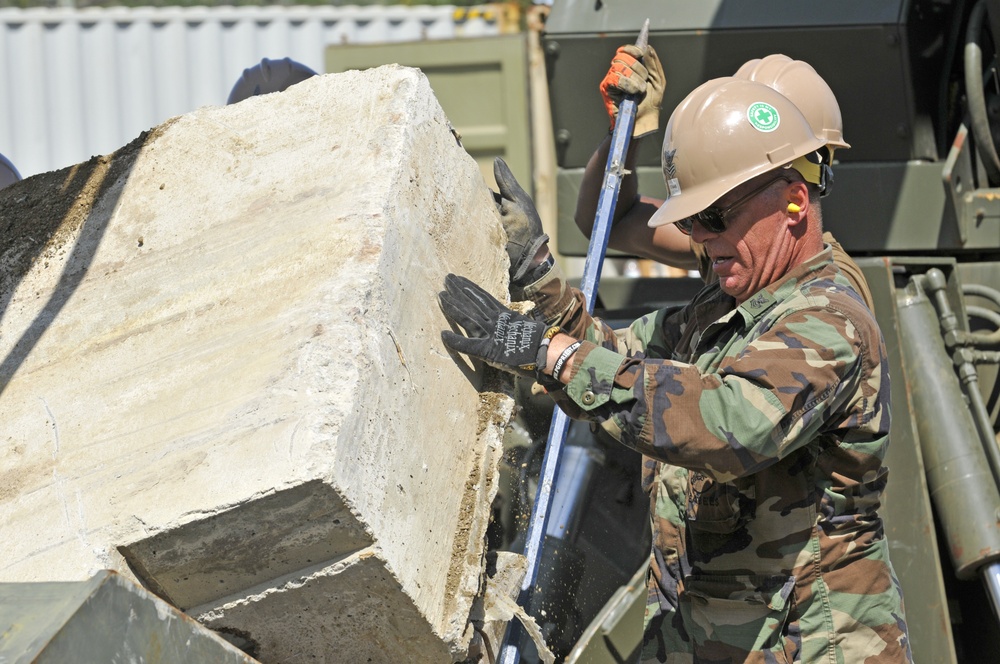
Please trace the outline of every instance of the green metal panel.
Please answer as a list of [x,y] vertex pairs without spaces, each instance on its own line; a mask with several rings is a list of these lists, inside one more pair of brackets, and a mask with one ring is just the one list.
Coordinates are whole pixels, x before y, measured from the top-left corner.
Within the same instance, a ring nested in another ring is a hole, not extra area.
[[[919,147],[912,140],[919,121],[912,111],[912,96],[903,72],[904,60],[897,26],[866,26],[821,33],[809,28],[783,28],[780,35],[770,36],[781,45],[781,53],[809,62],[825,78],[837,96],[844,118],[844,135],[853,148],[837,154],[843,160],[900,160],[937,157],[929,136],[922,135]],[[630,40],[626,35],[548,36],[545,41],[557,159],[560,167],[582,167],[607,131],[608,121],[597,89],[616,47]],[[734,30],[724,34],[695,32],[651,33],[649,40],[661,58],[668,86],[664,96],[660,131],[642,141],[639,164],[658,166],[662,131],[673,108],[696,86],[709,79],[731,75],[745,62],[771,53],[754,31]],[[884,101],[877,113],[871,113],[868,96],[853,94],[857,90],[878,90]],[[824,61],[817,57],[816,42],[839,54],[837,61]]]
[[145,662],[149,664],[186,664],[192,662],[215,662],[219,664],[249,664],[255,660],[183,613],[114,572],[103,571],[86,581],[78,582],[24,583],[0,583],[0,662],[10,663],[65,664],[80,662]]
[[902,0],[872,2],[868,0],[839,0],[833,3],[813,2],[804,3],[799,0],[701,0],[694,2],[687,0],[604,0],[598,3],[591,0],[560,0],[554,3],[552,13],[545,24],[550,31],[563,33],[584,32],[630,32],[646,17],[650,18],[650,31],[685,30],[722,29],[743,27],[772,28],[793,26],[860,25],[874,23],[889,23],[898,21],[907,3]]
[[[837,155],[843,161],[903,161],[913,159],[937,159],[942,137],[934,137],[930,118],[940,111],[936,104],[942,58],[930,27],[944,20],[925,2],[877,2],[804,3],[787,0],[754,3],[725,1],[705,2],[622,0],[583,7],[581,2],[557,3],[546,26],[545,43],[558,164],[564,168],[583,167],[608,126],[597,88],[616,47],[633,39],[646,15],[651,18],[650,41],[660,56],[668,83],[663,103],[662,127],[673,109],[694,87],[711,78],[732,75],[745,61],[777,52],[809,62],[829,82],[841,105],[846,139],[853,147]],[[662,130],[642,143],[640,165],[658,166]],[[872,97],[879,99],[877,113],[871,106]]]
[[[893,565],[903,590],[911,643],[916,662],[956,663],[948,601],[945,590],[937,538],[914,411],[911,404],[909,382],[900,343],[894,274],[896,264],[888,257],[857,260],[869,284],[875,304],[876,315],[886,343],[889,359],[892,422],[886,464],[891,471],[882,509]],[[920,265],[934,264],[934,259],[920,259]],[[941,266],[948,262],[942,258]]]
[[[589,241],[575,224],[574,216],[577,199],[583,174],[583,168],[565,169],[560,168],[556,176],[557,200],[557,246],[559,253],[565,256],[586,256]],[[639,181],[639,190],[643,195],[665,199],[666,193],[662,172],[659,167],[654,168],[640,168],[636,170]],[[622,256],[620,252],[610,250],[606,253],[609,257]]]
[[[955,221],[946,204],[946,194],[942,179],[942,165],[938,163],[914,162],[842,164],[834,167],[835,179],[831,195],[823,200],[824,226],[834,234],[848,252],[882,251],[920,252],[962,248]],[[987,246],[998,246],[991,241]]]
[[643,564],[626,585],[620,587],[586,629],[565,660],[565,664],[618,664],[635,661],[642,643],[644,618],[647,596],[646,580],[648,564]]
[[[938,162],[908,161],[910,162],[842,163],[836,166],[832,194],[822,202],[825,229],[830,230],[847,251],[853,254],[880,254],[884,252],[937,252],[982,251],[995,253],[1000,245],[1000,199],[995,190],[981,190],[975,199],[986,214],[979,219],[968,222],[963,230],[959,228],[954,212],[947,202],[947,193],[942,180],[942,164]],[[558,216],[558,249],[564,256],[586,255],[587,240],[576,226],[573,217],[583,169],[560,169],[557,178]],[[639,191],[648,196],[663,198],[666,192],[659,167],[638,168]]]
[[437,98],[453,126],[460,134],[463,146],[477,160],[488,184],[495,186],[492,170],[493,157],[502,156],[518,180],[526,186],[532,181],[528,101],[526,40],[524,33],[486,38],[424,41],[373,45],[330,45],[326,51],[326,71],[332,73],[355,69],[366,69],[392,63],[421,69],[427,77]]

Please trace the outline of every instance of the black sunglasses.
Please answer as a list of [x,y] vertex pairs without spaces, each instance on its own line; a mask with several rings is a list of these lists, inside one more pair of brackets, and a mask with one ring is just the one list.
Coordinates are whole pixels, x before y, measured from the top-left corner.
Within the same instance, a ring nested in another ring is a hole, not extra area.
[[782,175],[767,181],[763,184],[748,193],[723,210],[714,206],[710,206],[704,210],[692,216],[677,221],[676,225],[683,234],[690,235],[695,221],[699,222],[707,231],[717,234],[722,233],[729,227],[726,218],[736,209],[764,191],[779,180],[783,180],[787,183],[792,183],[791,179]]

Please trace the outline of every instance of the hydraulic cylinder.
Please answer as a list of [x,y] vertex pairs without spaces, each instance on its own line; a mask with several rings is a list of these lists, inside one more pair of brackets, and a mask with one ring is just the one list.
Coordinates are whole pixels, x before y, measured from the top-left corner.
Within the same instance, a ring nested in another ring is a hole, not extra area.
[[946,351],[935,309],[919,284],[912,280],[897,296],[900,336],[911,406],[916,416],[918,433],[931,497],[942,526],[956,574],[961,579],[973,579],[984,564],[1000,558],[1000,526],[999,521],[1000,495],[952,361]]

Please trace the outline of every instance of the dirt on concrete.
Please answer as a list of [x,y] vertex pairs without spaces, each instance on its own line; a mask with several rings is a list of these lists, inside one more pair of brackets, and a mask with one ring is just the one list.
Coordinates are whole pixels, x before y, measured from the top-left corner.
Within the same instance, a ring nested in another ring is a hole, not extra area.
[[146,132],[110,155],[95,156],[86,162],[62,169],[32,176],[0,191],[0,313],[11,296],[11,292],[36,263],[65,252],[68,240],[77,236],[95,204],[108,189],[131,170],[144,145],[161,132],[168,123],[151,132]]

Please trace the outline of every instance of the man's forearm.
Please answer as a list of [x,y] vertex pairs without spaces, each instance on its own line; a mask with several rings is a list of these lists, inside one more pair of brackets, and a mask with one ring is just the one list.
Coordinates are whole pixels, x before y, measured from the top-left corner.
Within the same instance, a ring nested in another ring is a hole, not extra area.
[[[575,222],[582,232],[589,238],[593,228],[608,155],[610,151],[611,137],[607,136],[588,161],[582,177],[575,215]],[[622,179],[613,219],[616,223],[628,212],[637,198],[638,182],[635,167],[637,159],[637,147],[642,139],[638,138],[631,141],[626,155],[625,166],[626,171]]]
[[[688,237],[683,235],[672,225],[665,226],[654,229],[648,227],[648,221],[662,201],[639,195],[636,168],[637,155],[636,148],[641,138],[631,141],[626,162],[626,172],[622,182],[609,241],[609,247],[627,254],[657,261],[675,267],[691,270],[698,268],[697,260],[691,250]],[[588,163],[582,179],[574,221],[588,239],[593,228],[610,142],[609,137],[601,144]]]

